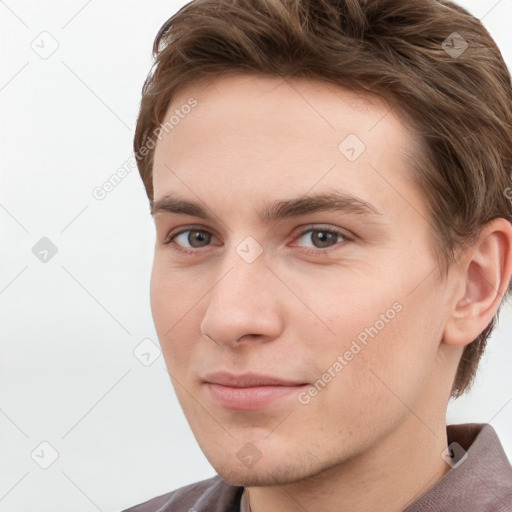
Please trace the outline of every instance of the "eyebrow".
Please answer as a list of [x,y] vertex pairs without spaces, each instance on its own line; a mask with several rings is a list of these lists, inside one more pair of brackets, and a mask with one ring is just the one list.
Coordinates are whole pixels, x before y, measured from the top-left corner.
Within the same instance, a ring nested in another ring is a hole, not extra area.
[[[258,213],[259,220],[264,223],[268,223],[282,219],[325,211],[335,211],[366,216],[382,215],[373,205],[359,198],[345,193],[333,192],[320,194],[307,195],[296,198],[275,201],[266,205]],[[169,194],[156,201],[151,201],[151,215],[153,216],[158,213],[170,213],[187,215],[207,219],[215,218],[207,210],[197,203],[183,199],[173,194]]]

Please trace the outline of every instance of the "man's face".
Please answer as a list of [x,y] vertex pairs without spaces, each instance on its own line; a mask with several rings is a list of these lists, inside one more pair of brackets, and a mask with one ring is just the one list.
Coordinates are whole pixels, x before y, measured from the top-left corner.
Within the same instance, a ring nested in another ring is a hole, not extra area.
[[[205,455],[223,479],[239,485],[270,484],[295,481],[371,452],[393,433],[426,429],[417,418],[434,412],[432,397],[445,397],[447,380],[440,377],[437,357],[446,317],[446,302],[429,236],[426,202],[411,180],[411,167],[403,155],[413,136],[385,104],[325,83],[244,76],[224,76],[206,87],[191,86],[174,99],[164,120],[180,109],[171,129],[157,145],[153,162],[156,242],[151,291],[153,317],[169,373],[182,408]],[[207,216],[195,211],[163,200],[168,196],[197,205]],[[336,195],[345,198],[326,209],[312,199]],[[192,96],[198,101],[193,108],[183,107]]]

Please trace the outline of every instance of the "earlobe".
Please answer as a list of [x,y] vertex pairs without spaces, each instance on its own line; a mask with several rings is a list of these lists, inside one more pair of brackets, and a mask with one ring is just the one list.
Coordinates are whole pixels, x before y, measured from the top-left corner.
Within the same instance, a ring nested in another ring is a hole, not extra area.
[[462,268],[460,288],[464,291],[458,296],[454,296],[453,307],[444,330],[443,342],[449,345],[458,346],[464,346],[475,340],[479,335],[488,326],[507,292],[512,272],[512,224],[503,218],[498,218],[486,224],[482,229],[477,242],[467,250],[466,254],[460,259],[459,268]]

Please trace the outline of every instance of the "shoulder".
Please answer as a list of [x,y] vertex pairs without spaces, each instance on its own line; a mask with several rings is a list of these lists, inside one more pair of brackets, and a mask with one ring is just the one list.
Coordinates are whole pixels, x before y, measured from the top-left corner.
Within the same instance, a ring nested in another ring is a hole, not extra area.
[[225,482],[217,474],[217,476],[185,486],[163,495],[154,498],[123,511],[124,512],[199,512],[205,511],[214,512],[238,512],[243,487],[234,486]]
[[[490,424],[471,424],[449,425],[447,429],[448,447],[451,453],[446,460],[450,468],[440,480],[416,501],[407,507],[404,512],[420,512],[434,510],[438,512],[450,512],[462,510],[468,512],[507,512],[512,511],[512,468],[506,454],[496,433]],[[456,455],[457,459],[449,460]]]

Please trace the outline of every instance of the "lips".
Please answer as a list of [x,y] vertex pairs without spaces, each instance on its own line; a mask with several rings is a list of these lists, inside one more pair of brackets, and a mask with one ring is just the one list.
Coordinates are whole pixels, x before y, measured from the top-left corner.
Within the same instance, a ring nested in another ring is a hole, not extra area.
[[300,381],[292,380],[286,380],[276,377],[249,373],[240,375],[236,375],[224,372],[210,373],[204,377],[204,384],[208,390],[210,398],[220,406],[233,410],[246,411],[263,409],[277,402],[292,397],[308,384]]
[[274,377],[250,373],[239,375],[235,375],[224,372],[216,372],[205,376],[204,381],[210,383],[233,387],[244,388],[260,386],[296,386],[305,384],[304,382],[280,379]]

